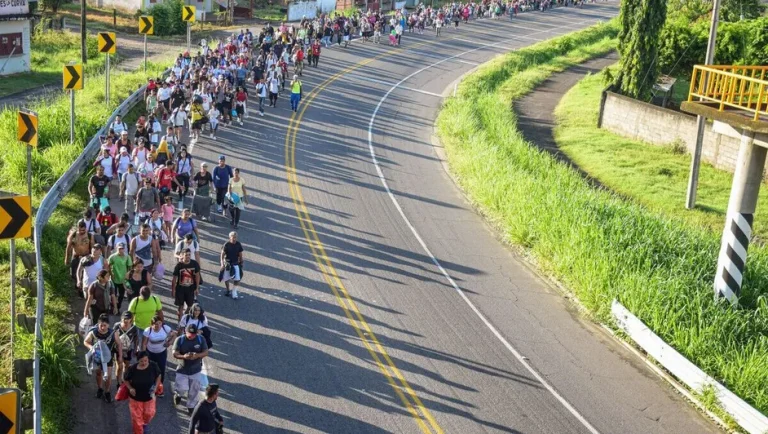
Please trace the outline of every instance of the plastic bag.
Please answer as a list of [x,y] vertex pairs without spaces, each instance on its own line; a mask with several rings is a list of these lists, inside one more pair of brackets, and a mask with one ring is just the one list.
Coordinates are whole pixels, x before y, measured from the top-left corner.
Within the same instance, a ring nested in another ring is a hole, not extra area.
[[209,380],[207,374],[201,373],[200,374],[200,381],[199,379],[200,385],[200,389],[201,391],[206,389],[209,384]]
[[79,323],[78,330],[78,334],[82,337],[80,338],[85,338],[85,336],[88,331],[92,326],[92,320],[88,317],[83,317]]
[[129,391],[127,385],[127,383],[123,382],[118,389],[118,390],[115,396],[115,401],[123,401],[128,399],[129,397]]
[[155,269],[153,274],[153,278],[158,282],[162,281],[164,277],[165,269],[164,265],[162,263],[158,263],[157,265],[156,263]]

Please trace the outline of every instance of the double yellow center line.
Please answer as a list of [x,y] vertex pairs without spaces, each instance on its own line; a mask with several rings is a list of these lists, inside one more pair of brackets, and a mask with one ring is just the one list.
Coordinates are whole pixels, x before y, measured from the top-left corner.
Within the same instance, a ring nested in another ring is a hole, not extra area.
[[[295,155],[297,138],[301,122],[305,112],[317,95],[329,85],[345,75],[377,60],[395,55],[403,50],[394,49],[377,56],[359,62],[337,73],[324,81],[307,95],[299,112],[293,114],[290,120],[285,141],[285,168],[291,195],[301,228],[319,269],[354,330],[398,397],[424,433],[432,433],[443,434],[443,430],[416,394],[381,344],[350,296],[328,256],[322,243],[315,229],[310,215],[305,204],[297,175]],[[435,43],[440,41],[428,41],[412,45],[411,48]]]

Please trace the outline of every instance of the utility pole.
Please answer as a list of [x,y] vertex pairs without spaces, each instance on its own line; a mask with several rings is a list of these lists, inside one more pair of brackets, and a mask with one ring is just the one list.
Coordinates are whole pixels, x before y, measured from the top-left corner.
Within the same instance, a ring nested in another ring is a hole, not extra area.
[[[703,138],[705,127],[705,118],[700,115],[697,118],[697,135],[695,147],[692,157],[687,193],[686,208],[691,209],[695,208],[702,149],[703,145]],[[704,65],[711,65],[713,61],[716,43],[717,29],[719,18],[719,12],[721,4],[721,0],[714,0],[708,44],[705,61]],[[703,88],[707,89],[707,84],[703,83]]]
[[81,38],[81,62],[86,65],[87,61],[87,51],[86,28],[86,0],[80,0],[81,6],[81,18],[80,22]]

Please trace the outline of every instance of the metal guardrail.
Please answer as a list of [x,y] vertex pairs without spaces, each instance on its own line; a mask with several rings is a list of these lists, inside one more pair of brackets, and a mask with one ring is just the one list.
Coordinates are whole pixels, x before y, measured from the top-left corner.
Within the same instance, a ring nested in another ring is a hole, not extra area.
[[721,406],[748,434],[763,434],[768,433],[768,417],[750,405],[707,374],[666,343],[617,300],[613,300],[611,309],[617,324],[636,344],[674,376],[694,391],[700,393],[706,388],[711,387],[714,391]]
[[768,115],[768,66],[711,66],[696,65],[693,70],[688,101],[714,103],[718,105],[718,110],[722,112],[727,108],[749,113],[754,121],[758,121],[761,115]]
[[99,137],[106,134],[108,126],[112,123],[117,115],[123,115],[130,111],[136,103],[143,102],[146,85],[138,89],[119,105],[106,122],[94,135],[83,151],[72,164],[70,168],[58,179],[44,197],[35,215],[34,230],[34,239],[36,255],[37,281],[38,294],[37,298],[35,336],[37,344],[34,350],[34,369],[33,378],[34,390],[33,394],[34,428],[35,434],[41,434],[42,420],[41,393],[40,375],[41,371],[39,348],[42,343],[42,333],[44,318],[45,289],[43,275],[43,263],[41,255],[41,245],[44,228],[56,208],[61,201],[90,166],[90,162],[96,157],[101,146]]

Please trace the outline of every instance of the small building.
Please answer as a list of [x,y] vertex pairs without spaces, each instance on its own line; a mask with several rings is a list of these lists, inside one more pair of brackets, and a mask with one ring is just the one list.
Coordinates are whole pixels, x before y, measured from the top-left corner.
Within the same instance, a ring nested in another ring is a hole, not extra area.
[[0,0],[0,76],[31,71],[31,58],[30,17],[29,0]]

